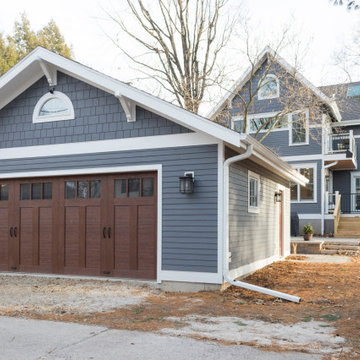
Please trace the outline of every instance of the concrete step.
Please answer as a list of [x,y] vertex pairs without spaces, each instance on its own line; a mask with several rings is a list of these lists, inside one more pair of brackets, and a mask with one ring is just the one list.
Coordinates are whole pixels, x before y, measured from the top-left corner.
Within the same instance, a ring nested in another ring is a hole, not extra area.
[[347,246],[360,246],[360,241],[348,241],[350,242],[344,241],[326,241],[322,244],[325,246],[330,245]]
[[351,245],[339,245],[329,244],[325,245],[324,243],[323,248],[325,250],[349,250],[358,251],[359,249],[359,247],[355,245],[349,246]]
[[338,251],[336,250],[321,250],[321,254],[332,255],[338,254]]
[[358,226],[350,226],[341,224],[338,226],[338,230],[349,230],[356,231],[360,232],[360,227]]

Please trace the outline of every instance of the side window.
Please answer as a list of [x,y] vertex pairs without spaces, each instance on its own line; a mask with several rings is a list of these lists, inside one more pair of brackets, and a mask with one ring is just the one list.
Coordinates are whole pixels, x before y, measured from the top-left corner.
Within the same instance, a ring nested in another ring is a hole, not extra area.
[[71,101],[68,96],[58,91],[54,91],[44,94],[38,101],[34,109],[33,114],[33,123],[40,123],[65,120],[70,120],[75,118],[74,109]]
[[250,171],[248,171],[248,212],[254,213],[258,213],[259,211],[259,195],[260,177],[259,175]]
[[309,131],[308,116],[306,112],[297,112],[289,115],[290,119],[290,130],[289,137],[290,135],[289,141],[290,145],[294,146],[295,145],[309,145]]
[[267,74],[264,79],[260,80],[258,87],[260,87],[258,91],[258,99],[261,100],[267,99],[278,98],[280,93],[279,84],[278,78],[274,75],[270,74]]
[[316,164],[310,164],[306,165],[297,166],[296,168],[300,173],[310,181],[305,185],[307,186],[302,186],[292,183],[290,188],[291,194],[291,201],[296,202],[316,202],[316,193],[317,189],[316,182]]

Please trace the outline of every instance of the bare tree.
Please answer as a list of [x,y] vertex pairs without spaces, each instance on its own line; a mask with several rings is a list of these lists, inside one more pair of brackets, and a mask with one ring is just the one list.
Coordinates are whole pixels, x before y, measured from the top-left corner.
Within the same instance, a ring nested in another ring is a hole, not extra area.
[[171,95],[178,105],[197,114],[207,90],[211,87],[219,83],[224,73],[224,69],[219,60],[219,56],[225,48],[232,34],[236,20],[236,15],[219,21],[224,14],[228,0],[159,0],[151,3],[151,5],[145,4],[143,0],[127,0],[127,7],[131,16],[137,22],[138,28],[128,25],[126,13],[116,14],[108,12],[108,16],[120,29],[121,34],[126,34],[146,51],[138,56],[133,47],[129,50],[123,41],[112,39],[122,52],[137,65],[137,70],[156,82]]
[[348,10],[359,10],[360,8],[360,1],[358,0],[344,0],[346,1],[340,0],[330,0],[331,3],[336,6],[343,6],[345,2],[345,4]]
[[[213,120],[230,127],[232,118],[240,119],[236,130],[243,133],[251,132],[255,138],[261,142],[275,129],[286,127],[290,124],[293,132],[293,136],[304,136],[305,127],[310,126],[313,130],[309,133],[315,140],[320,140],[323,120],[324,107],[331,105],[334,101],[325,95],[306,80],[298,71],[300,66],[297,62],[299,54],[295,56],[296,63],[292,66],[279,56],[278,52],[285,44],[285,33],[275,49],[267,48],[260,53],[252,54],[248,40],[246,50],[249,67],[244,78],[228,92],[228,99],[215,111],[211,115]],[[269,100],[263,101],[258,101],[260,92],[270,92]],[[264,117],[255,116],[255,114],[268,113],[271,105],[273,115]],[[271,99],[271,92],[275,92],[274,97]],[[279,96],[275,96],[279,90]]]

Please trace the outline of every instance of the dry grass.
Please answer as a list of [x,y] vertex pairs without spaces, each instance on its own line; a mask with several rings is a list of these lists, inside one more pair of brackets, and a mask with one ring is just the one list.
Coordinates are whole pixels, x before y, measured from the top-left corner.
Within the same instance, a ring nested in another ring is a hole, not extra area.
[[162,295],[152,294],[146,297],[142,304],[119,308],[112,311],[88,314],[84,313],[65,313],[42,310],[41,312],[34,311],[30,308],[13,311],[9,308],[1,313],[10,316],[24,316],[32,318],[58,320],[102,325],[111,328],[148,331],[155,331],[164,328],[180,328],[185,325],[180,321],[174,322],[166,319],[171,316],[179,318],[192,314],[214,317],[223,316],[237,316],[246,319],[255,319],[273,323],[289,323],[306,322],[314,320],[324,321],[336,328],[338,334],[346,339],[346,346],[352,348],[352,352],[345,355],[339,355],[336,359],[360,358],[360,258],[355,258],[351,263],[335,264],[302,263],[289,261],[277,262],[250,275],[246,280],[247,282],[299,296],[303,299],[300,304],[292,303],[273,298],[269,296],[230,286],[225,292],[207,292],[183,294],[167,293]]

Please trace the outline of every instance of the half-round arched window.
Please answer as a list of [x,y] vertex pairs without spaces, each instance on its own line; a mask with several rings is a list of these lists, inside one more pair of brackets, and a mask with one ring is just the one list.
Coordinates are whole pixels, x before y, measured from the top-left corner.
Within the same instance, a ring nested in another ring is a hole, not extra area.
[[275,75],[269,74],[267,75],[266,75],[264,79],[259,82],[258,86],[260,87],[258,93],[258,99],[262,100],[263,99],[270,99],[279,97],[279,83],[278,79]]
[[74,109],[71,100],[64,94],[55,90],[53,93],[48,93],[42,96],[37,103],[34,109],[33,116],[33,123],[38,123],[56,121],[66,120],[70,120],[75,118],[74,113]]

